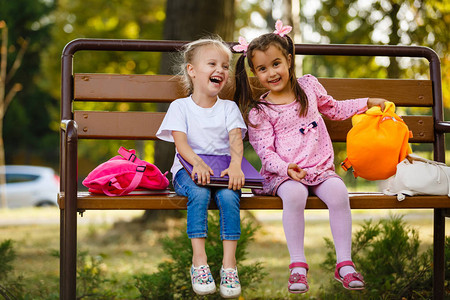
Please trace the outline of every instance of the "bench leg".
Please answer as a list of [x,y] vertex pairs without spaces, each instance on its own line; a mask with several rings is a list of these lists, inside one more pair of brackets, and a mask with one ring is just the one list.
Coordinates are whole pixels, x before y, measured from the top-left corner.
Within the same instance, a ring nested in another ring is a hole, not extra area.
[[438,300],[444,299],[445,293],[444,287],[445,279],[445,217],[443,209],[434,209],[434,232],[433,255],[433,264],[434,268],[433,281],[433,299]]
[[60,280],[60,299],[67,300],[76,300],[77,250],[77,177],[78,173],[77,158],[77,140],[78,142],[77,127],[74,121],[65,122],[65,133],[62,137],[61,154],[61,164],[62,186],[61,190],[64,191],[64,209],[61,213],[61,230],[61,244],[60,263],[61,267]]
[[77,217],[75,209],[64,209],[63,223],[61,224],[63,233],[62,239],[61,260],[61,286],[60,291],[61,295],[61,299],[68,300],[76,299],[76,271],[77,247],[76,243],[77,231]]
[[60,292],[60,299],[65,299],[64,296],[64,279],[63,281],[64,276],[63,276],[65,268],[63,264],[64,264],[64,252],[65,254],[64,247],[64,240],[65,242],[64,235],[64,210],[60,208],[60,288],[59,286]]

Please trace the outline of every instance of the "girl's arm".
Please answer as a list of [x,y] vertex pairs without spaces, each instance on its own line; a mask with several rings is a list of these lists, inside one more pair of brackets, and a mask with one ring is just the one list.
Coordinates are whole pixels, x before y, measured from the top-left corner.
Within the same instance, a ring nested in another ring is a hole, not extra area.
[[243,172],[241,168],[241,164],[243,155],[243,146],[241,128],[234,128],[229,133],[229,138],[231,159],[229,167],[221,172],[220,176],[222,177],[228,174],[229,178],[229,183],[228,188],[230,189],[237,190],[241,189],[245,182],[245,177]]
[[367,110],[368,98],[361,98],[346,100],[338,101],[328,94],[326,90],[314,76],[310,75],[307,75],[302,78],[303,80],[302,85],[304,85],[306,89],[312,89],[308,92],[312,92],[316,96],[319,112],[326,116],[332,120],[344,120],[349,118],[356,114],[362,113]]
[[172,131],[172,135],[178,152],[181,156],[193,166],[191,177],[194,182],[195,180],[195,175],[197,175],[197,182],[203,185],[210,184],[210,175],[214,175],[212,169],[194,152],[190,146],[187,141],[187,137],[185,133],[180,131]]
[[256,125],[256,127],[250,126],[248,127],[249,141],[261,160],[262,165],[265,170],[283,177],[287,177],[289,162],[285,162],[278,154],[275,149],[275,136],[274,129],[267,116],[263,111],[257,112],[255,109],[249,112],[249,120],[251,123]]

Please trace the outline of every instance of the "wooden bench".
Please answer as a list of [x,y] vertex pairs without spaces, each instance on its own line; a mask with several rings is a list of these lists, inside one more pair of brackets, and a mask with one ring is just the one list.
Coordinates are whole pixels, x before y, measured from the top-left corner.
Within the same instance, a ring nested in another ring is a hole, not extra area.
[[[88,210],[110,210],[115,209],[140,210],[163,209],[186,209],[186,198],[175,195],[147,195],[116,197],[110,197],[80,192],[77,184],[78,144],[78,139],[129,139],[156,140],[155,134],[164,116],[164,112],[139,112],[85,111],[72,109],[74,102],[92,101],[103,102],[118,102],[167,103],[181,96],[177,77],[158,75],[85,74],[73,74],[73,55],[79,51],[131,51],[172,52],[181,47],[185,42],[165,41],[77,39],[67,44],[62,55],[61,116],[61,192],[58,199],[61,218],[61,232],[60,291],[61,299],[76,299],[77,212]],[[445,161],[444,133],[449,131],[450,125],[444,121],[439,59],[434,51],[425,47],[403,46],[349,45],[306,45],[296,45],[296,53],[301,55],[386,56],[425,58],[429,62],[430,80],[378,79],[351,79],[319,78],[320,81],[335,99],[344,99],[367,96],[384,98],[394,101],[398,107],[427,107],[432,109],[432,115],[403,116],[405,121],[413,132],[414,137],[410,142],[432,144],[435,161]],[[449,215],[450,201],[447,196],[414,196],[400,202],[393,196],[386,196],[380,193],[350,193],[351,209],[434,209],[434,280],[433,291],[435,299],[444,299],[444,259],[445,217]],[[241,209],[282,209],[282,203],[279,197],[244,194],[241,201]],[[341,122],[326,121],[333,142],[345,142],[347,132],[351,127],[350,120]],[[327,207],[316,197],[309,197],[306,209],[324,209]],[[232,98],[229,91],[223,98]]]

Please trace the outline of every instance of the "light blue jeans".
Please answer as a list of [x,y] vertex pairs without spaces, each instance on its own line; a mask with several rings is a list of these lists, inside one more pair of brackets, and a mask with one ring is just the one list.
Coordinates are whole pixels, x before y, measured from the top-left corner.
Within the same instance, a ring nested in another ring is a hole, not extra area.
[[213,196],[220,213],[220,238],[223,240],[238,240],[241,234],[240,221],[240,191],[236,191],[225,188],[211,188],[197,185],[185,170],[181,169],[176,173],[173,183],[175,192],[179,195],[188,197],[187,210],[187,233],[189,238],[206,238],[208,230],[208,208],[211,199]]

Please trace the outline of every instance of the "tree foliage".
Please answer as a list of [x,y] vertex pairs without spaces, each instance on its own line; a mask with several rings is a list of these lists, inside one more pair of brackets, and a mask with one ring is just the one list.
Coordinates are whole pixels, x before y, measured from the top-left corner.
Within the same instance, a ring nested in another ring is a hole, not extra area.
[[[147,0],[137,1],[99,0],[87,2],[78,0],[0,0],[0,20],[5,20],[9,28],[9,45],[8,64],[12,64],[22,41],[29,40],[29,46],[22,65],[11,82],[20,82],[24,89],[17,94],[5,117],[5,138],[7,163],[45,163],[57,167],[59,152],[58,140],[60,84],[60,59],[63,48],[72,39],[83,38],[164,39],[164,22],[179,26],[192,15],[187,13],[187,5],[193,5],[194,1],[180,1],[183,9],[174,10],[168,19],[166,11],[167,0]],[[446,105],[450,107],[450,64],[449,45],[450,1],[392,0],[359,1],[355,0],[301,0],[301,28],[304,43],[398,44],[430,46],[439,54],[442,64],[444,98]],[[396,74],[404,78],[427,78],[426,63],[422,60],[378,58],[304,57],[304,72],[319,76],[386,77]],[[226,30],[222,31],[206,22],[202,23],[205,27],[182,25],[183,31],[177,30],[178,39],[191,39],[207,33],[220,33],[227,40],[236,40],[239,34],[255,35],[273,30],[273,20],[282,17],[281,7],[286,0],[234,0],[234,8],[223,9],[224,13],[234,11],[234,22],[225,23]],[[75,72],[111,72],[149,74],[160,72],[161,54],[154,55],[132,52],[81,52],[75,55]],[[95,163],[116,153],[118,142],[106,142],[100,146],[82,145],[80,150],[92,157]],[[205,13],[208,2],[196,1],[198,20],[211,13]],[[197,36],[180,35],[188,29],[197,30]],[[135,107],[123,105],[119,108],[111,104],[111,109],[135,109]],[[152,155],[153,146],[143,148]],[[134,143],[125,146],[136,147]],[[215,6],[223,5],[218,1]]]
[[[77,1],[61,0],[52,16],[55,25],[52,29],[51,34],[53,41],[47,52],[42,53],[43,61],[42,68],[44,76],[52,83],[47,86],[47,90],[55,97],[59,98],[60,90],[61,62],[60,57],[65,45],[74,39],[83,38],[124,39],[148,39],[158,40],[162,39],[163,24],[165,19],[165,0],[144,0],[116,1],[104,0],[92,1],[88,4],[84,1]],[[154,74],[159,72],[159,64],[161,55],[157,53],[127,52],[79,51],[74,56],[74,73],[111,73],[134,74]],[[144,145],[131,141],[81,141],[79,149],[80,155],[85,158],[80,165],[80,177],[84,176],[98,164],[117,154],[117,150],[120,145],[137,150],[141,158],[151,162],[151,158],[144,156]],[[90,103],[84,104],[83,109],[93,110],[97,109],[108,110],[138,110],[149,109],[136,103],[111,103],[105,104]],[[53,117],[55,123],[53,128],[58,129],[59,115]]]
[[[430,47],[437,52],[441,59],[442,69],[443,100],[446,106],[450,108],[450,78],[447,74],[450,67],[450,36],[446,33],[450,27],[450,1],[380,0],[367,1],[347,0],[322,0],[315,9],[302,9],[303,31],[305,42],[315,42],[337,44],[369,44],[392,45],[414,45]],[[428,62],[424,59],[384,57],[350,57],[308,56],[303,59],[304,73],[310,73],[320,77],[384,78],[429,79]],[[345,157],[345,144],[338,144],[334,147],[336,153],[335,157]],[[303,8],[312,3],[308,0],[302,0]],[[347,182],[357,186],[361,179],[356,181],[352,179]],[[414,151],[424,150],[422,145],[414,146]],[[349,175],[340,174],[350,179]]]
[[58,159],[57,144],[57,134],[49,129],[51,113],[58,106],[55,98],[50,97],[41,85],[44,80],[41,75],[40,56],[51,42],[49,31],[51,24],[49,16],[55,5],[52,1],[34,1],[20,0],[14,1],[0,0],[0,20],[4,20],[8,27],[8,71],[12,68],[22,43],[29,43],[20,67],[8,81],[6,85],[6,91],[11,90],[12,86],[17,83],[22,84],[22,89],[14,98],[5,116],[4,125],[4,133],[6,156],[7,163],[30,163],[34,162],[42,163],[42,160],[48,160],[57,163]]
[[[43,68],[45,76],[53,82],[58,82],[60,77],[60,56],[65,45],[72,40],[79,38],[131,39],[161,39],[163,24],[165,17],[164,5],[166,1],[160,0],[131,0],[127,1],[107,0],[90,1],[88,5],[85,1],[78,1],[60,0],[52,17],[55,25],[52,29],[51,35],[53,40],[52,44],[46,53],[42,53],[44,61]],[[102,72],[107,73],[118,72],[126,74],[135,73],[139,74],[156,73],[159,65],[159,56],[133,52],[81,52],[75,54],[74,72]],[[55,97],[59,97],[59,85],[53,84],[47,87]]]
[[[416,45],[430,47],[438,53],[442,60],[444,75],[443,79],[444,91],[448,91],[450,80],[444,71],[448,69],[449,58],[450,38],[447,32],[450,27],[450,1],[382,0],[367,1],[347,0],[322,0],[314,13],[309,10],[303,10],[303,25],[309,30],[305,32],[316,32],[315,36],[304,35],[305,41],[338,44],[379,44],[402,45]],[[424,60],[403,58],[381,58],[361,57],[357,58],[335,57],[305,58],[305,71],[321,76],[340,76],[363,77],[375,76],[382,78],[428,78],[427,65]],[[445,102],[450,106],[450,97],[449,93],[444,93]],[[304,1],[305,6],[310,0]]]

